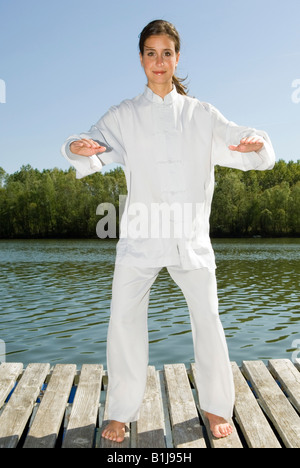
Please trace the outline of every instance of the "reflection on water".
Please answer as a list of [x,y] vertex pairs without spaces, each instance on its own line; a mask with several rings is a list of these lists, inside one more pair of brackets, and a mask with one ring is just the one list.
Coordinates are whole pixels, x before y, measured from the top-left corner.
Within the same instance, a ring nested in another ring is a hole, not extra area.
[[[115,253],[115,241],[95,240],[27,240],[23,241],[0,241],[0,339],[6,341],[7,361],[34,362],[73,362],[77,364],[96,362],[106,363],[106,341]],[[225,240],[213,240],[216,257],[220,316],[225,330],[231,358],[240,364],[243,359],[291,358],[295,340],[300,340],[299,278],[299,239],[269,239]],[[166,269],[162,269],[151,291],[149,309],[149,321],[150,363],[160,368],[165,363],[183,362],[188,364],[194,360],[189,314],[182,292],[169,276]]]
[[277,240],[238,242],[237,245],[221,242],[215,247],[219,259],[218,280],[220,303],[220,312],[230,348],[231,355],[239,361],[248,359],[291,358],[293,341],[300,338],[299,277],[299,241]]

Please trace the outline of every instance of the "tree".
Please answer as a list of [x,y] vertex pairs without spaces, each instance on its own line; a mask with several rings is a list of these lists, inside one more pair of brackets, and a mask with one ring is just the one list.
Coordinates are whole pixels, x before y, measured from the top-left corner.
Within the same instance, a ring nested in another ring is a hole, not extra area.
[[1,166],[0,168],[0,187],[4,186],[3,185],[3,184],[5,178],[5,174],[6,174],[4,169]]
[[291,189],[289,198],[287,206],[287,210],[288,224],[290,230],[290,234],[296,235],[300,236],[300,182],[297,182]]
[[[119,196],[127,193],[125,174],[122,169],[118,168],[104,174],[96,173],[83,179],[76,179],[75,170],[71,168],[65,171],[56,168],[45,170],[41,172],[27,164],[13,174],[8,174],[0,167],[0,238],[35,237],[96,237],[96,227],[100,217],[96,213],[97,206],[102,203],[112,203],[115,207],[118,216],[119,210]],[[257,234],[271,236],[291,235],[296,236],[300,234],[300,161],[287,163],[281,160],[276,163],[273,171],[251,171],[245,172],[223,167],[215,167],[215,188],[210,221],[212,236],[252,236]],[[117,217],[117,232],[119,232],[119,221]]]
[[245,184],[240,179],[240,174],[237,172],[230,169],[220,170],[218,167],[218,174],[216,179],[211,218],[212,232],[216,234],[227,234],[239,235],[245,231],[245,219],[247,204],[247,200]]

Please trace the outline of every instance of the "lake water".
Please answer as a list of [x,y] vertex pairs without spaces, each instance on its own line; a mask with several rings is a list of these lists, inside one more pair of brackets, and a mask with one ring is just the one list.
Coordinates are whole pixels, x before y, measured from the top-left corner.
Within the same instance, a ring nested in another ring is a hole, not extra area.
[[[7,362],[23,362],[25,366],[30,362],[75,363],[79,366],[84,363],[103,363],[106,368],[106,337],[110,311],[111,287],[114,265],[116,240],[0,240],[0,338],[5,344]],[[220,315],[225,331],[231,359],[240,364],[244,360],[300,357],[300,311],[299,302],[300,239],[219,239],[212,241],[216,256]],[[150,362],[159,369],[166,363],[182,362],[187,365],[194,360],[189,313],[181,291],[169,276],[166,269],[162,269],[151,290],[149,309],[149,322]]]

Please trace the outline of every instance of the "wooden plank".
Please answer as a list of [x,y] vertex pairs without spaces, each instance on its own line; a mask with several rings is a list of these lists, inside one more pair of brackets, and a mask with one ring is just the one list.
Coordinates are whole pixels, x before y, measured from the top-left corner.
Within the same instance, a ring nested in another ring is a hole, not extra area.
[[286,359],[275,359],[273,360],[269,360],[269,369],[272,374],[280,383],[283,389],[286,393],[290,401],[299,413],[300,411],[300,373],[295,367],[290,360]]
[[[173,447],[177,448],[206,447],[203,432],[196,407],[197,395],[193,396],[185,366],[181,364],[163,366],[165,371],[157,372],[153,366],[148,367],[147,387],[138,422],[126,424],[126,437],[122,444],[101,439],[101,429],[96,427],[104,371],[102,365],[83,365],[80,374],[74,402],[69,412],[68,423],[62,447],[94,447],[94,438],[96,431],[99,440],[97,446],[116,449],[129,447],[152,448]],[[277,437],[287,447],[300,448],[300,418],[296,410],[300,411],[300,367],[285,359],[269,361],[269,371],[262,361],[244,361],[242,370],[251,382],[255,394],[258,398],[254,396],[236,363],[232,363],[236,391],[235,416],[249,448],[276,448],[281,446]],[[20,438],[24,438],[30,419],[30,426],[24,447],[53,447],[60,429],[70,390],[76,371],[76,365],[57,365],[51,375],[49,364],[29,364],[5,406],[4,402],[23,369],[22,363],[3,363],[0,367],[0,406],[2,410],[0,417],[0,447],[16,447]],[[200,413],[206,426],[211,448],[235,448],[243,446],[236,432],[225,439],[216,439],[211,436],[208,422],[199,407]],[[99,421],[103,428],[107,423],[107,405],[109,396],[102,392],[105,408],[101,409]],[[43,383],[47,381],[50,374],[49,384],[40,405],[36,405],[36,400]],[[195,378],[195,367],[193,363],[190,376]],[[165,379],[164,386],[159,380],[163,373]],[[273,424],[272,429],[261,407]],[[162,404],[162,392],[166,401]]]
[[62,448],[92,448],[94,443],[95,432],[100,401],[100,397],[103,371],[103,366],[99,364],[85,364],[82,367],[78,386],[76,390],[75,398],[73,403],[69,421],[63,441]]
[[61,425],[68,400],[76,371],[76,364],[57,364],[54,369],[48,385],[36,415],[31,426],[23,447],[26,448],[54,448]]
[[0,364],[0,409],[4,403],[10,392],[13,388],[17,379],[23,370],[23,363],[5,363]]
[[295,358],[294,363],[296,368],[300,371],[300,358]]
[[174,364],[172,365],[165,365],[164,368],[170,413],[174,446],[176,448],[206,448],[203,432],[199,419],[196,406],[184,364]]
[[163,415],[165,433],[165,437],[166,447],[169,448],[173,448],[173,441],[171,424],[169,412],[168,401],[166,385],[165,379],[164,372],[163,370],[157,370],[160,385],[162,401]]
[[259,399],[259,402],[276,429],[286,447],[291,448],[300,448],[300,418],[279,387],[262,361],[244,361],[242,367],[243,371],[250,380]]
[[[199,410],[207,432],[210,443],[212,448],[244,448],[241,442],[232,419],[228,421],[233,428],[233,432],[228,436],[224,438],[219,439],[214,437],[211,432],[209,422],[205,415],[205,412],[201,408],[201,402],[199,402]],[[194,362],[191,366],[191,370],[195,387],[197,388],[196,371],[196,367]]]
[[40,389],[50,369],[50,364],[45,364],[33,363],[28,365],[22,377],[0,417],[0,448],[15,448],[23,432],[27,422],[31,414],[32,410],[40,391]]
[[153,366],[148,366],[148,370],[146,390],[140,412],[140,416],[137,422],[137,448],[165,448],[166,446],[164,432],[165,434],[163,417],[162,400],[159,381],[159,377],[157,372]]
[[256,400],[254,395],[242,374],[237,364],[235,362],[231,363],[233,372],[236,394],[234,413],[237,421],[244,436],[249,448],[282,448],[277,438],[271,428],[266,418]]

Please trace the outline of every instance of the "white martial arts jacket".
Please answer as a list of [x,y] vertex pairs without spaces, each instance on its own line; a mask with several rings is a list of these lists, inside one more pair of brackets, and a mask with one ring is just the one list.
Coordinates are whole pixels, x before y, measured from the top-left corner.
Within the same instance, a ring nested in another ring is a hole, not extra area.
[[[234,123],[229,121],[212,105],[187,96],[178,94],[175,87],[164,99],[153,93],[147,85],[144,92],[133,99],[123,101],[120,105],[111,107],[105,115],[86,133],[69,137],[62,147],[62,154],[76,169],[78,179],[101,170],[104,165],[115,162],[123,165],[127,183],[128,193],[121,222],[120,237],[117,244],[116,263],[134,266],[149,267],[179,265],[184,269],[215,268],[215,259],[209,236],[209,219],[214,186],[214,166],[218,165],[240,169],[244,171],[255,169],[260,170],[272,169],[275,162],[274,150],[267,133],[251,128],[238,126]],[[108,152],[88,157],[73,154],[69,148],[70,142],[81,138],[95,139],[108,147]],[[264,146],[260,152],[242,153],[229,150],[228,145],[238,145],[242,137],[258,135],[264,139]]]

